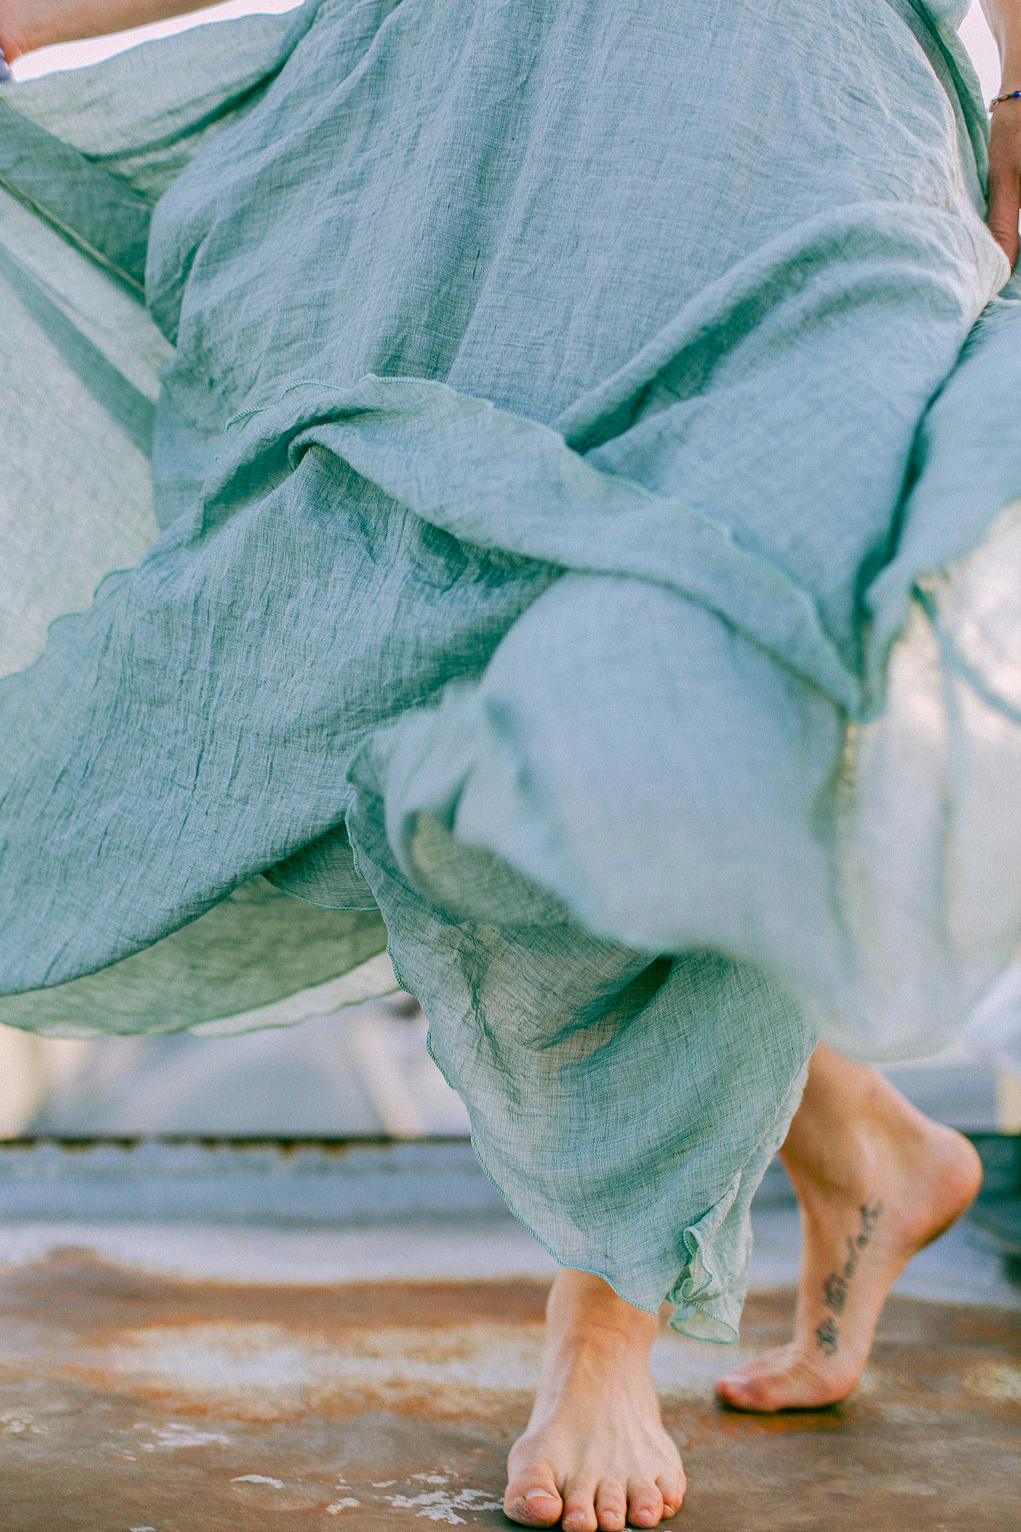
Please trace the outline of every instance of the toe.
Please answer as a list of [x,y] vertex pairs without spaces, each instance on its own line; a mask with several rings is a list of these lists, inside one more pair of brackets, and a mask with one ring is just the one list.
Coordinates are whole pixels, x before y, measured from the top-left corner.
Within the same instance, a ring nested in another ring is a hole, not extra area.
[[758,1369],[749,1367],[721,1378],[717,1385],[717,1396],[732,1408],[753,1412],[773,1412],[789,1408],[812,1409],[824,1408],[846,1396],[855,1383],[857,1374],[852,1371],[849,1377],[842,1377],[831,1368],[820,1368],[814,1359],[789,1350],[777,1365]]
[[797,1390],[793,1387],[788,1369],[763,1369],[736,1372],[719,1379],[716,1388],[717,1396],[726,1404],[735,1409],[754,1412],[772,1412],[797,1401]]
[[[562,1520],[563,1532],[598,1532],[601,1524],[597,1519],[595,1508],[595,1486],[576,1484],[565,1489],[563,1498],[564,1506]],[[623,1527],[623,1519],[616,1525]]]
[[717,1381],[716,1390],[718,1396],[742,1408],[747,1399],[753,1396],[756,1383],[762,1379],[772,1379],[787,1372],[795,1349],[789,1346],[774,1349],[735,1368]]
[[504,1497],[504,1512],[508,1519],[522,1525],[540,1528],[552,1527],[559,1521],[564,1507],[560,1496],[553,1482],[542,1483],[537,1477],[528,1481],[509,1484]]
[[595,1500],[596,1523],[601,1532],[621,1532],[626,1525],[628,1504],[624,1488],[621,1484],[609,1480],[601,1482],[597,1489]]
[[765,1375],[751,1378],[736,1375],[718,1380],[717,1395],[726,1405],[739,1410],[757,1412],[770,1412],[782,1407],[782,1391],[776,1387],[776,1379]]
[[664,1512],[664,1499],[656,1483],[638,1481],[629,1485],[628,1494],[628,1522],[632,1527],[645,1528],[657,1526],[661,1520]]
[[686,1481],[682,1468],[675,1474],[671,1473],[660,1476],[657,1480],[657,1484],[662,1500],[662,1518],[667,1519],[673,1516],[679,1510],[684,1498],[686,1487]]
[[749,1379],[740,1373],[735,1373],[724,1376],[717,1380],[715,1390],[718,1398],[726,1403],[739,1408],[746,1408],[750,1401]]

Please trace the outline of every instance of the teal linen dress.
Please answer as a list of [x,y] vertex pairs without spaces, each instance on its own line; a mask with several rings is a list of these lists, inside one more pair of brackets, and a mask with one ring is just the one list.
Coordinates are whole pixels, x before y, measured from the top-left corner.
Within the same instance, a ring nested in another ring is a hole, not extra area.
[[1021,934],[1021,328],[1006,261],[984,227],[985,113],[949,7],[906,0],[312,0],[289,16],[202,27],[80,72],[4,89],[0,98],[0,389],[4,547],[0,672],[0,1021],[56,1036],[282,1024],[403,982],[430,1015],[434,1056],[468,1103],[479,1157],[514,1209],[562,1263],[598,1272],[640,1307],[673,1300],[677,1327],[715,1339],[733,1337],[744,1290],[751,1194],[784,1134],[818,1035],[860,1056],[891,1057],[940,1047],[1007,964]]

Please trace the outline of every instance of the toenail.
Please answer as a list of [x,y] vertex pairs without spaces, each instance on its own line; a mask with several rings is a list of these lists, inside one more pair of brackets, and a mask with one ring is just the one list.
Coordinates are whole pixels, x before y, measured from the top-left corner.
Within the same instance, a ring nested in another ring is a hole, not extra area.
[[522,1499],[529,1501],[539,1498],[545,1498],[555,1500],[559,1497],[551,1491],[539,1488],[526,1492]]

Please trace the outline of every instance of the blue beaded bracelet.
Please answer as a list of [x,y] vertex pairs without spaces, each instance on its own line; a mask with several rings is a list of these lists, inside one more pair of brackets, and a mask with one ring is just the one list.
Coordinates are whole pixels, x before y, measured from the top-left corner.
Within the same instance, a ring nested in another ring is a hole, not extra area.
[[1021,99],[1021,90],[1016,90],[993,97],[989,104],[990,113],[998,104],[1008,100]]

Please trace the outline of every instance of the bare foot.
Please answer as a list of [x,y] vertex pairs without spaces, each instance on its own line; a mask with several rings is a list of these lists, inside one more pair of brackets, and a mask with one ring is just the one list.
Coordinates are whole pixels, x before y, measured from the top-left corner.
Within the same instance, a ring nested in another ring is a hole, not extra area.
[[822,1407],[842,1399],[855,1387],[867,1360],[876,1325],[891,1284],[912,1256],[954,1222],[973,1201],[981,1181],[981,1160],[963,1136],[923,1116],[873,1068],[852,1063],[820,1044],[812,1059],[805,1093],[780,1155],[800,1201],[803,1247],[794,1341],[719,1379],[716,1393],[729,1406],[754,1411]]
[[560,1523],[567,1532],[618,1532],[627,1525],[652,1528],[678,1510],[686,1483],[678,1451],[662,1427],[659,1406],[648,1368],[649,1351],[657,1330],[656,1317],[621,1300],[601,1278],[566,1269],[556,1278],[547,1309],[547,1339],[536,1402],[527,1430],[510,1452],[504,1510],[509,1519],[524,1525],[545,1528]]

